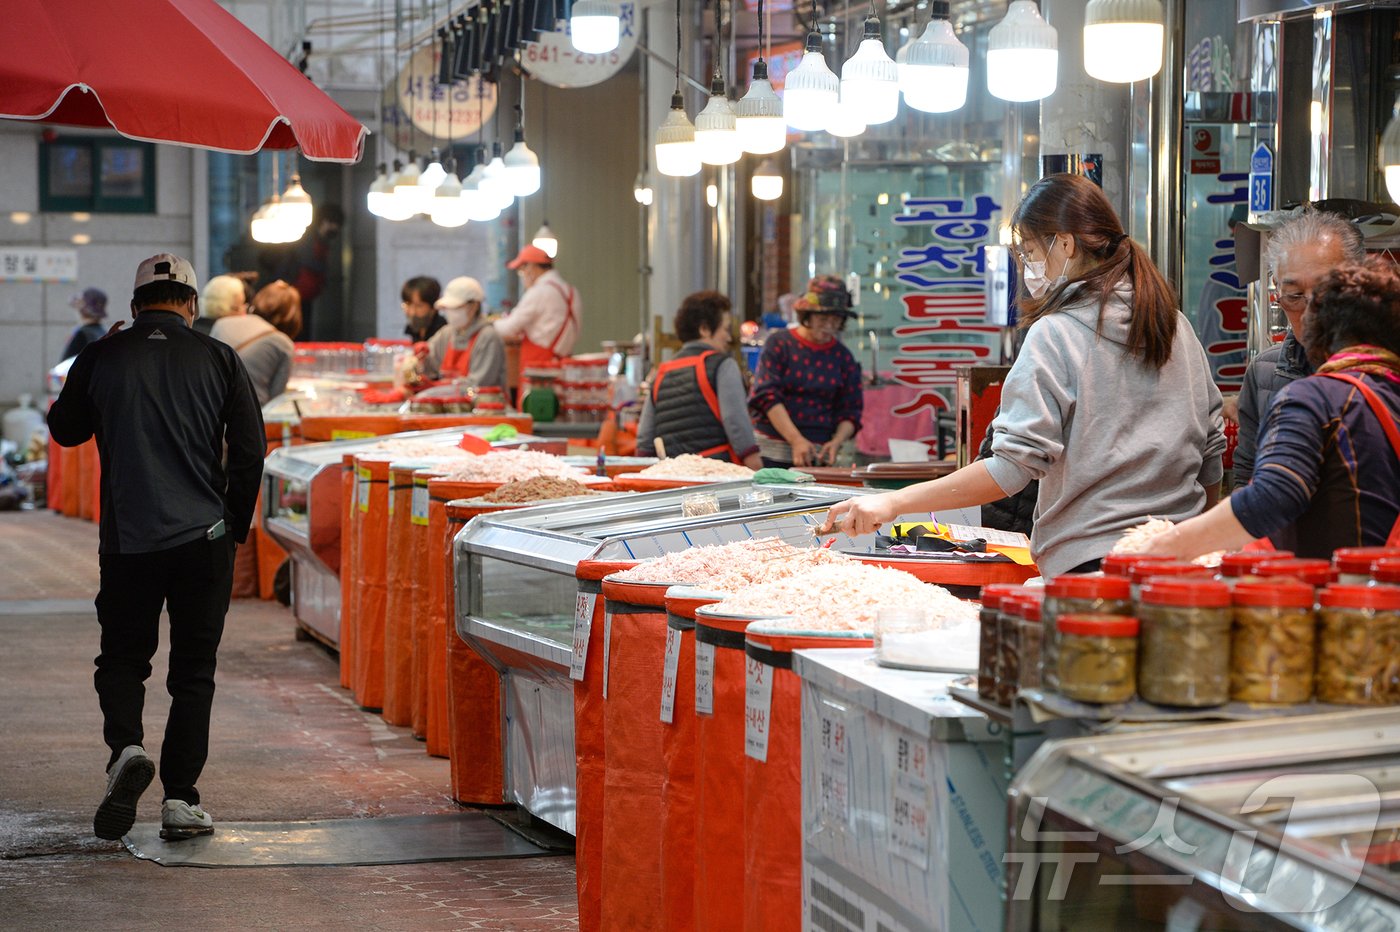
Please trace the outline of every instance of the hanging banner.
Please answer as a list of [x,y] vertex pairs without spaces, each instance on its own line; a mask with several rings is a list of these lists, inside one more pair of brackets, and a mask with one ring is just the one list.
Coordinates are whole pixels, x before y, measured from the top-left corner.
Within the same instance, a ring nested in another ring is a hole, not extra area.
[[637,46],[637,5],[633,2],[622,2],[621,8],[619,47],[608,53],[583,53],[574,48],[565,24],[565,31],[542,32],[520,52],[520,65],[533,77],[549,85],[561,88],[574,88],[592,86],[613,77],[630,61]]
[[478,78],[459,79],[449,87],[436,84],[440,48],[433,44],[418,49],[396,78],[392,99],[386,93],[382,115],[385,136],[401,151],[415,149],[423,153],[435,145],[474,136],[479,132],[483,120],[490,121],[497,107],[497,87]]

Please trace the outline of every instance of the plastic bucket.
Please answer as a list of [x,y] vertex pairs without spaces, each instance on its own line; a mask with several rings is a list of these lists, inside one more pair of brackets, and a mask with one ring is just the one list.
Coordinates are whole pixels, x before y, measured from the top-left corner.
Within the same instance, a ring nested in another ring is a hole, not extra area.
[[429,480],[441,476],[440,472],[434,469],[419,469],[414,472],[410,519],[410,547],[414,564],[421,569],[412,579],[410,623],[411,631],[411,730],[415,737],[425,738],[427,730],[428,687],[427,682],[429,647],[431,572],[429,537]]
[[357,607],[355,568],[359,541],[358,500],[358,484],[353,452],[342,455],[341,490],[341,537],[339,578],[341,599],[338,648],[340,664],[340,686],[349,689],[353,678],[356,617]]
[[79,469],[78,486],[78,517],[89,520],[96,520],[96,515],[100,470],[97,446],[95,439],[90,439],[77,448]]
[[384,697],[382,715],[387,724],[406,727],[412,723],[413,600],[415,579],[422,573],[422,567],[413,560],[411,529],[413,474],[422,464],[392,463],[389,470],[387,519],[389,523],[386,556],[387,597],[384,636]]
[[361,707],[375,711],[382,710],[384,698],[384,639],[387,597],[388,488],[390,457],[380,453],[357,455],[355,459],[359,500],[354,517],[360,528],[353,576],[357,603],[355,622],[355,654],[351,685],[356,701]]

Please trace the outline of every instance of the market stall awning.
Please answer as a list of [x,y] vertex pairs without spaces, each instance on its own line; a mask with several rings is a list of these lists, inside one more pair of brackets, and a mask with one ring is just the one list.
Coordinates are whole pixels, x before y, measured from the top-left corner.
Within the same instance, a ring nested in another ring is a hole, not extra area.
[[212,0],[6,0],[0,35],[0,118],[92,127],[110,127],[128,138],[248,154],[261,150],[298,148],[308,160],[358,162],[366,129],[259,37]]

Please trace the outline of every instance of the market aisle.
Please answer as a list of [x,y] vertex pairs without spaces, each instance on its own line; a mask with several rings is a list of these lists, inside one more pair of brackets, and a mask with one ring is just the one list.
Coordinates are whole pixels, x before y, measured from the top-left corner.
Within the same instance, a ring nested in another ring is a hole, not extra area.
[[[168,868],[133,858],[118,843],[100,841],[91,835],[92,810],[100,796],[105,755],[91,673],[98,637],[91,603],[97,580],[95,525],[42,512],[0,514],[0,701],[9,758],[0,767],[0,908],[14,928],[317,928],[554,930],[577,928],[572,857],[450,862],[371,867],[210,869]],[[338,686],[335,660],[319,646],[295,640],[288,612],[274,603],[237,601],[230,612],[220,659],[209,765],[200,786],[215,821],[274,821],[452,813],[460,810],[448,796],[448,762],[428,757],[408,732],[360,711]],[[168,701],[158,673],[147,686],[147,745],[157,745]],[[158,785],[143,796],[139,820],[159,819]]]

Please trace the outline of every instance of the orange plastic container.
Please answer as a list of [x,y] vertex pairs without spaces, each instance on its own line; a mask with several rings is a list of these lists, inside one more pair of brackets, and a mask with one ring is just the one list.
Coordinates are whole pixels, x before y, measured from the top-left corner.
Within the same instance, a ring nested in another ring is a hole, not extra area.
[[91,439],[78,447],[79,478],[78,483],[78,517],[89,520],[97,520],[97,501],[99,497],[100,469],[98,452],[95,439]]
[[711,484],[711,481],[703,481],[678,479],[650,478],[642,477],[632,473],[618,475],[614,479],[616,489],[620,491],[635,492],[647,492]]
[[882,558],[876,555],[855,555],[855,559],[871,565],[899,570],[910,574],[924,582],[949,587],[980,587],[985,585],[1006,583],[1019,585],[1040,573],[1035,565],[1023,565],[1007,562],[957,563],[945,561],[890,558]]
[[492,426],[503,423],[513,426],[522,433],[529,433],[533,426],[533,419],[527,415],[498,416],[367,414],[363,415],[307,417],[300,420],[301,437],[308,442],[371,437],[403,432],[463,426]]
[[51,436],[48,441],[47,473],[46,478],[46,506],[50,509],[61,513],[63,470],[62,449]]
[[411,585],[411,730],[415,737],[425,740],[427,730],[429,637],[431,608],[430,597],[435,585],[431,576],[436,565],[430,558],[430,499],[428,484],[430,480],[441,476],[441,472],[435,468],[417,469],[414,474],[410,522],[410,547],[414,563],[421,568],[421,572],[414,575]]
[[339,577],[341,597],[340,604],[340,623],[338,645],[340,665],[340,686],[349,689],[353,680],[356,618],[358,606],[355,567],[359,544],[358,495],[359,486],[353,452],[342,455],[341,492],[342,516]]
[[389,725],[409,726],[412,721],[412,662],[413,656],[412,615],[413,580],[425,570],[413,561],[411,537],[413,474],[418,465],[399,463],[390,465],[388,491],[388,528],[386,559],[387,590],[384,635],[384,696],[382,716]]
[[754,723],[746,733],[743,787],[745,822],[744,870],[749,877],[762,878],[762,883],[745,888],[744,928],[769,932],[796,932],[802,928],[801,723],[801,680],[792,670],[792,652],[799,649],[873,647],[873,639],[860,632],[801,632],[799,620],[786,619],[779,621],[758,621],[746,631],[746,722]]
[[78,517],[80,513],[81,454],[78,447],[63,447],[61,454],[62,496],[61,513],[69,517]]
[[357,606],[355,620],[355,654],[351,686],[358,704],[367,710],[380,711],[384,703],[385,633],[387,594],[388,492],[391,454],[373,453],[359,455],[355,458],[359,491],[355,519],[359,525],[359,540],[353,572]]

